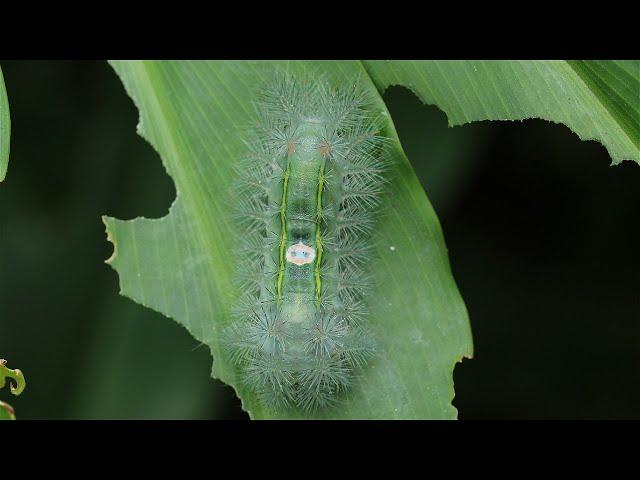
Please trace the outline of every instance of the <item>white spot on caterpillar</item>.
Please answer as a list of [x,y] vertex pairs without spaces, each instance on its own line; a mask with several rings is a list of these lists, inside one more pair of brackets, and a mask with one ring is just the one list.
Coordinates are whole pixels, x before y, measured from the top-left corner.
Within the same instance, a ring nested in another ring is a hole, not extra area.
[[292,245],[287,249],[286,254],[286,260],[291,263],[298,265],[302,265],[310,263],[315,259],[315,250],[313,247],[306,245],[302,242],[298,242],[297,244]]
[[394,252],[396,249],[396,247],[395,246],[391,246],[389,247],[390,251]]

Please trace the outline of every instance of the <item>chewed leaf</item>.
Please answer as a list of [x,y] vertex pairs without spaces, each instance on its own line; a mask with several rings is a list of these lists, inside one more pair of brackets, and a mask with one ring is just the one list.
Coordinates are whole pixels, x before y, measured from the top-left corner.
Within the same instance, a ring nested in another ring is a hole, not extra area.
[[603,144],[616,164],[624,160],[632,160],[640,164],[640,60],[613,61],[564,61],[560,60],[540,61],[404,61],[363,61],[365,68],[380,91],[392,85],[403,85],[413,90],[424,103],[436,105],[445,112],[451,126],[482,120],[522,120],[530,118],[539,118],[566,125],[583,140],[595,140]]
[[[354,248],[353,262],[358,262],[366,246],[371,257],[371,292],[366,299],[367,309],[355,302],[348,314],[367,326],[375,340],[376,356],[370,357],[371,346],[365,338],[351,337],[344,347],[352,364],[359,366],[357,381],[336,407],[329,410],[321,408],[300,416],[319,418],[454,418],[452,373],[455,363],[472,354],[471,335],[466,311],[452,277],[440,225],[400,145],[388,112],[376,89],[358,62],[228,62],[112,62],[140,113],[139,133],[155,147],[176,185],[177,197],[166,218],[154,220],[140,218],[130,221],[104,218],[115,251],[109,262],[118,273],[123,294],[170,317],[186,327],[195,338],[209,346],[213,356],[213,376],[233,386],[252,418],[292,418],[299,414],[272,409],[238,374],[233,357],[225,347],[224,333],[235,320],[234,306],[238,285],[233,279],[239,248],[246,240],[237,237],[233,215],[238,200],[231,185],[236,167],[247,151],[246,125],[257,120],[254,106],[258,88],[280,71],[299,76],[326,78],[330,84],[348,87],[353,78],[360,76],[365,93],[371,98],[389,139],[389,204],[374,223],[363,217],[344,233],[355,240],[344,247]],[[344,389],[345,375],[336,365],[319,363],[308,371],[308,382],[322,390]],[[267,382],[262,397],[292,380],[286,375],[264,374],[277,371],[269,358],[256,382]],[[373,245],[358,245],[359,232],[372,230],[377,240]],[[371,180],[354,171],[352,190]],[[356,286],[361,279],[344,277],[340,280]],[[243,188],[259,182],[260,176],[252,176]],[[247,212],[256,213],[255,205],[247,205]],[[358,122],[359,118],[346,118],[345,122]],[[373,201],[376,193],[366,191]]]

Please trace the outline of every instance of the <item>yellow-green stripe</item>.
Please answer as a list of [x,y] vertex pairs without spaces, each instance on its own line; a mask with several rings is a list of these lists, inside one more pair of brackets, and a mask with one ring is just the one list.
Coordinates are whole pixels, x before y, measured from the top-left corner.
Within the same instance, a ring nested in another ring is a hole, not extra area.
[[277,284],[277,297],[279,303],[282,299],[282,289],[285,267],[285,251],[287,234],[286,231],[286,202],[288,183],[290,172],[290,154],[287,159],[287,166],[284,174],[282,198],[280,210],[281,230],[281,237],[279,249],[279,268]]

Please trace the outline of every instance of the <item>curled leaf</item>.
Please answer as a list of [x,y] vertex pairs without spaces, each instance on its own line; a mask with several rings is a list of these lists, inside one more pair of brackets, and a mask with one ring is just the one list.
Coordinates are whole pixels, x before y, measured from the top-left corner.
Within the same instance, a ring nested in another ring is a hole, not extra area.
[[6,367],[6,363],[7,363],[5,359],[0,359],[0,388],[4,388],[6,384],[7,378],[13,380],[13,382],[10,381],[10,390],[13,395],[20,395],[23,391],[26,385],[25,379],[23,373],[18,369],[13,370]]

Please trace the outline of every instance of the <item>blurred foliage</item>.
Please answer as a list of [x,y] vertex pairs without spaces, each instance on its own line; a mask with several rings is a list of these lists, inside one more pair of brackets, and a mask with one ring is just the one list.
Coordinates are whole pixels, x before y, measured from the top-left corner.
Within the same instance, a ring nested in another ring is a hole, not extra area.
[[7,168],[10,146],[10,118],[8,100],[4,84],[2,71],[0,67],[0,183],[4,178]]
[[[9,383],[9,391],[15,396],[20,395],[24,390],[26,386],[26,382],[23,373],[18,369],[11,369],[6,366],[7,361],[4,359],[0,359],[0,389],[2,389]],[[15,412],[12,406],[4,402],[0,401],[0,420],[15,420]]]
[[[640,169],[629,161],[612,168],[605,148],[594,142],[582,142],[565,127],[540,120],[520,122],[484,122],[448,129],[445,115],[434,107],[425,107],[407,90],[393,87],[384,95],[409,159],[423,159],[415,168],[442,223],[454,275],[470,313],[476,356],[455,367],[456,405],[460,418],[640,418],[637,353],[640,304],[638,234]],[[0,189],[0,354],[29,374],[29,393],[11,400],[22,418],[246,418],[230,388],[210,379],[210,355],[177,324],[118,295],[117,274],[102,262],[112,254],[99,214],[104,213],[120,218],[164,216],[174,196],[173,186],[153,149],[134,133],[138,114],[107,62],[1,62],[12,111],[12,147],[10,167]]]

